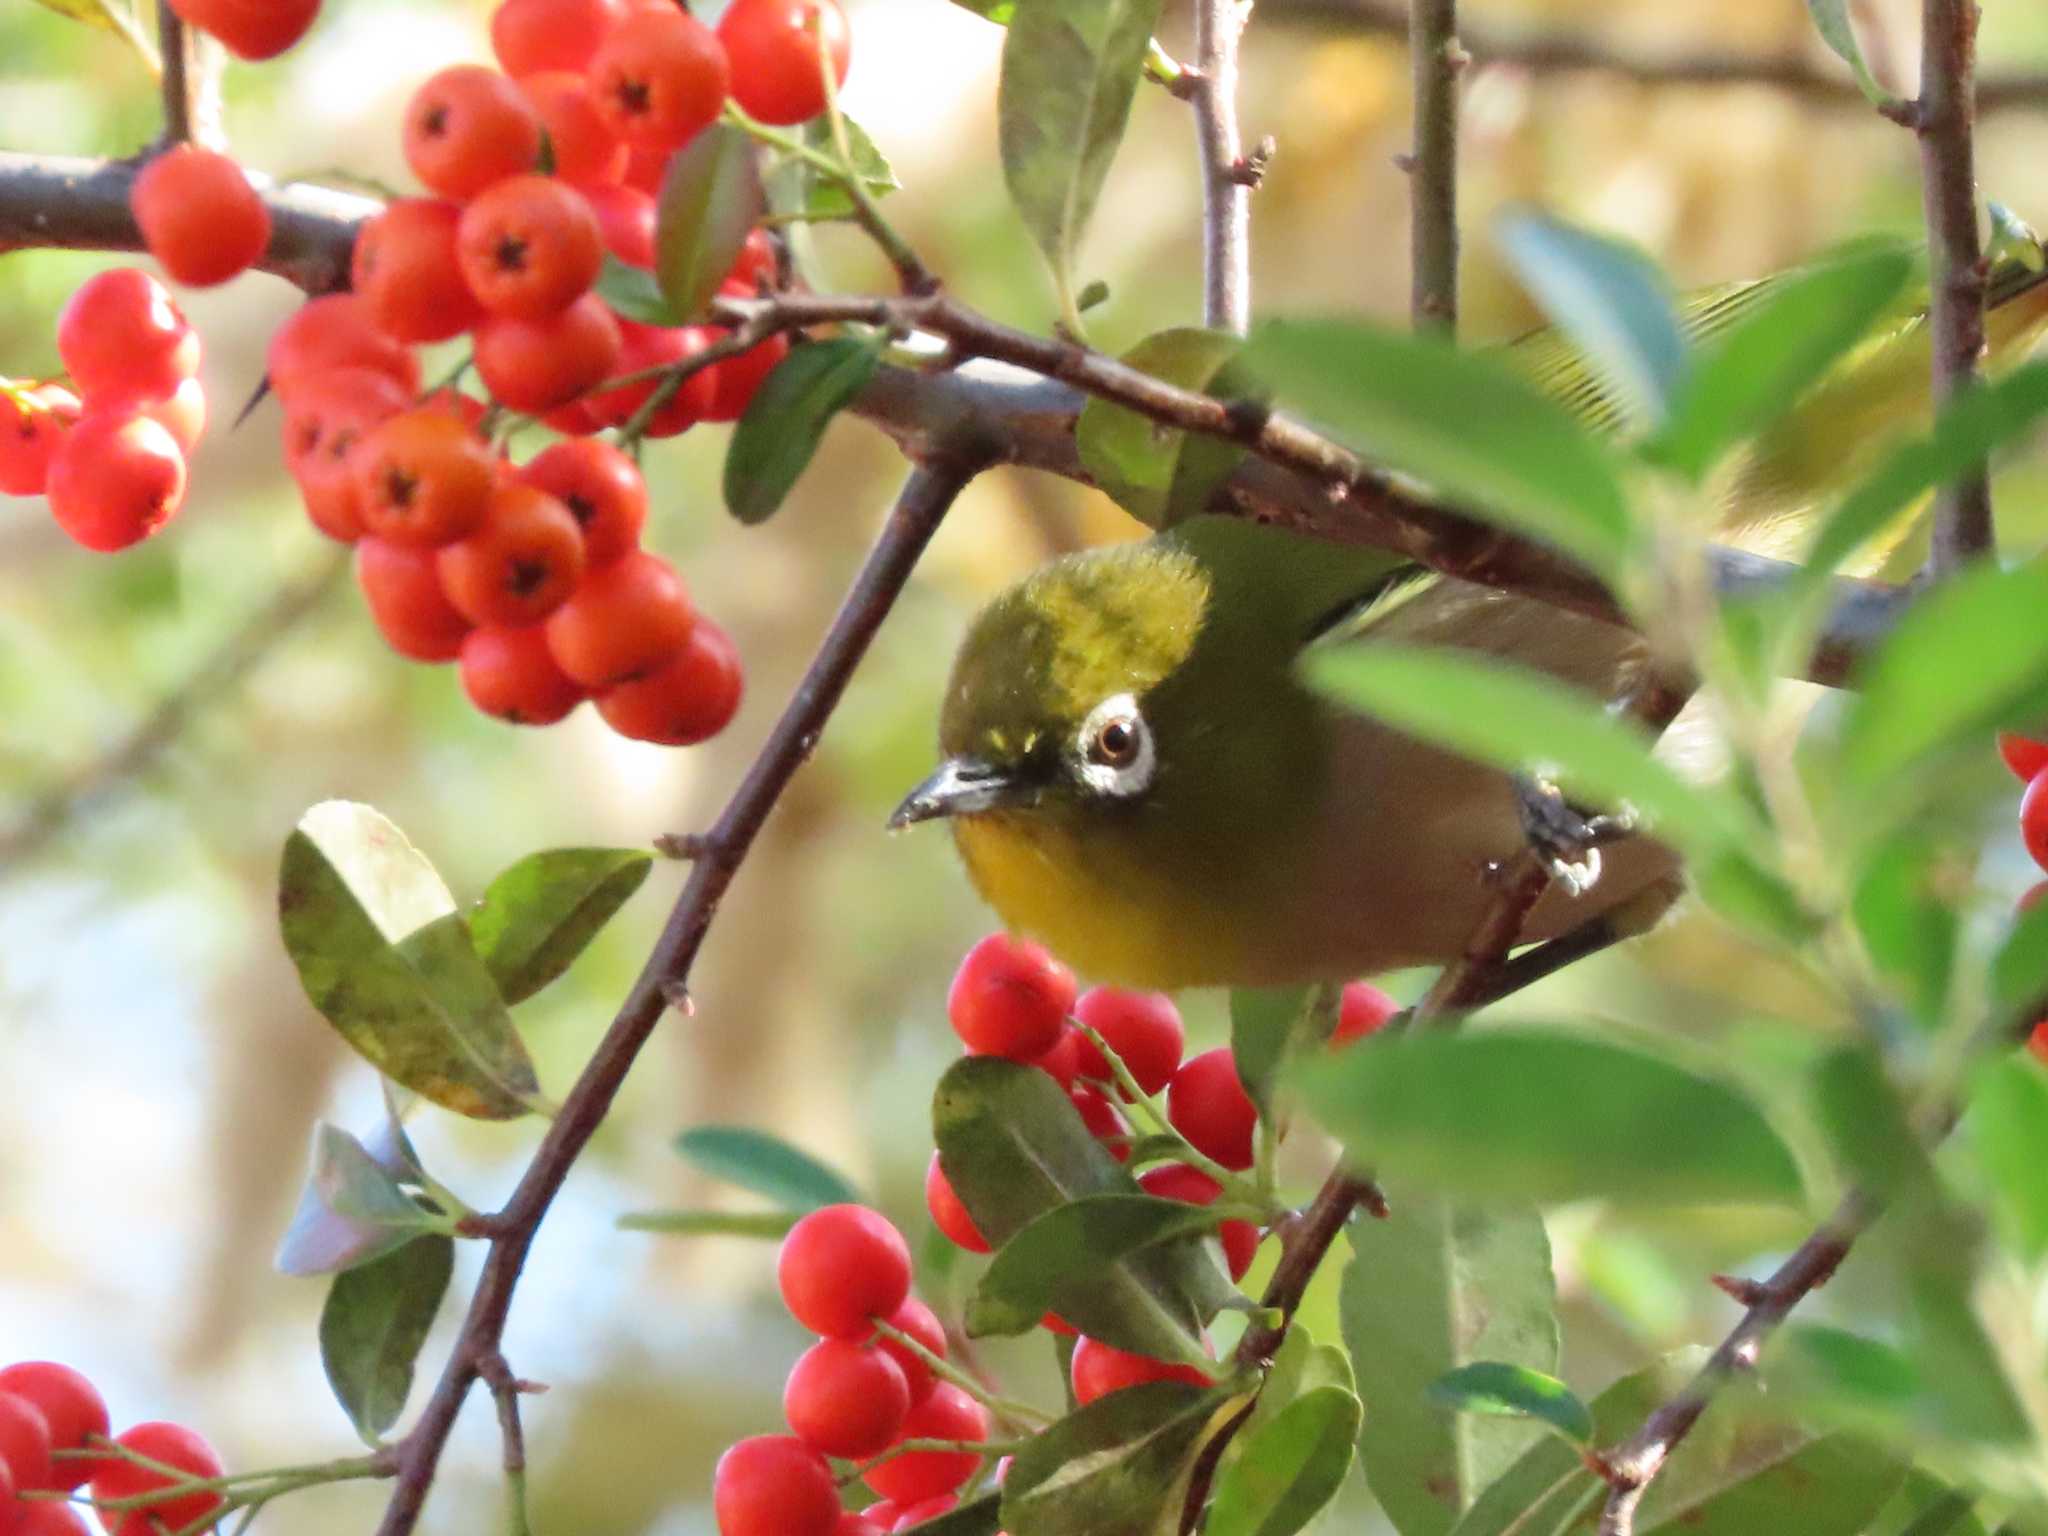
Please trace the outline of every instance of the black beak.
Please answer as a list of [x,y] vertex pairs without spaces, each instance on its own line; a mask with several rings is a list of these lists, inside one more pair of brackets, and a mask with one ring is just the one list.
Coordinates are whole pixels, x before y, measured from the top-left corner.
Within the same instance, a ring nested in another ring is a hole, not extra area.
[[1018,774],[969,758],[949,759],[907,795],[891,815],[886,826],[895,831],[919,822],[943,817],[981,812],[1021,803],[1030,798],[1033,790]]

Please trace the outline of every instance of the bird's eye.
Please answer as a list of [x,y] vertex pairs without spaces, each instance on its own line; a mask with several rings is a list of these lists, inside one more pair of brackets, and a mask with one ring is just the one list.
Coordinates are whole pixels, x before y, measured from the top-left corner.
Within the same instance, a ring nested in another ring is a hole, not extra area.
[[1132,695],[1121,693],[1098,704],[1083,723],[1075,741],[1078,776],[1093,791],[1121,798],[1136,796],[1149,788],[1157,764],[1153,737]]

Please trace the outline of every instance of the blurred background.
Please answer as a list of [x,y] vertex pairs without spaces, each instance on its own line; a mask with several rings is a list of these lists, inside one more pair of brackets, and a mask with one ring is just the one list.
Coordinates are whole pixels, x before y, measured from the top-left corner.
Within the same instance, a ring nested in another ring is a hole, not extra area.
[[[466,900],[511,859],[548,845],[631,844],[705,824],[765,732],[904,471],[878,432],[844,420],[778,519],[756,530],[729,521],[716,491],[726,429],[701,428],[649,455],[658,511],[649,533],[743,650],[750,692],[735,725],[711,746],[676,753],[620,741],[585,711],[547,732],[517,732],[467,708],[450,669],[407,664],[381,646],[348,579],[318,584],[334,557],[300,514],[279,462],[275,403],[226,428],[260,377],[262,343],[298,295],[254,275],[186,300],[204,335],[214,423],[195,460],[189,506],[165,535],[115,559],[86,555],[60,536],[37,501],[0,503],[0,1359],[55,1356],[96,1377],[122,1423],[164,1416],[199,1426],[239,1469],[348,1454],[353,1436],[322,1382],[313,1330],[324,1287],[271,1270],[316,1119],[370,1125],[376,1085],[309,1008],[277,941],[273,887],[280,844],[306,806],[336,796],[372,801],[400,824]],[[778,1429],[781,1377],[805,1343],[774,1299],[768,1245],[619,1232],[624,1211],[745,1199],[699,1186],[666,1145],[679,1127],[709,1121],[772,1127],[845,1171],[923,1247],[922,1292],[947,1314],[970,1277],[932,1241],[921,1198],[931,1085],[955,1050],[942,999],[956,957],[988,925],[939,831],[885,836],[883,816],[927,766],[945,663],[966,618],[988,593],[1056,550],[1140,532],[1102,497],[1014,471],[983,478],[962,503],[726,904],[693,984],[696,1016],[668,1020],[542,1231],[506,1336],[514,1368],[552,1389],[527,1405],[538,1528],[597,1536],[709,1534],[709,1467],[731,1439]],[[1857,233],[1919,228],[1913,140],[1866,110],[1754,86],[1677,87],[1492,67],[1470,77],[1464,106],[1465,330],[1474,340],[1510,336],[1533,318],[1486,237],[1492,212],[1523,200],[1642,242],[1686,285],[1760,274]],[[1406,313],[1408,63],[1397,39],[1345,22],[1340,5],[1264,0],[1246,39],[1243,125],[1279,147],[1254,211],[1259,309]],[[943,0],[852,0],[855,64],[843,99],[899,170],[892,216],[958,293],[1006,320],[1047,327],[1050,289],[995,172],[996,28]],[[444,62],[487,59],[485,0],[331,0],[317,32],[276,66],[228,69],[228,129],[238,154],[271,175],[406,183],[394,122],[413,84]],[[1688,1221],[1682,1233],[1574,1208],[1554,1216],[1571,1381],[1594,1389],[1649,1351],[1719,1334],[1731,1312],[1700,1277],[1788,1244],[1792,1228]],[[1684,921],[1515,1005],[1691,1034],[1733,1070],[1769,1079],[1791,1020],[1822,1041],[1836,1025],[1817,1000],[1704,920]],[[1198,194],[1186,108],[1147,88],[1102,203],[1082,274],[1111,285],[1093,339],[1112,350],[1199,314]],[[35,5],[0,7],[0,146],[123,156],[155,132],[154,93],[118,43]],[[1832,73],[1799,0],[1468,0],[1472,29],[1558,28],[1624,49],[1794,54]],[[550,1091],[563,1092],[623,993],[681,879],[665,865],[584,961],[520,1013]],[[51,321],[65,294],[107,258],[24,252],[0,258],[0,371],[22,378],[56,371]],[[484,1209],[508,1191],[538,1136],[534,1123],[481,1127],[428,1111],[412,1127],[430,1169]],[[96,768],[280,593],[290,612],[235,686],[198,697],[137,775]],[[1983,190],[2048,227],[2048,110],[1992,115],[1979,136]],[[472,1532],[494,1517],[496,1429],[480,1396],[460,1425],[425,1528]],[[1984,69],[2048,69],[2048,8],[1987,5]],[[270,1527],[316,1535],[367,1529],[382,1492],[362,1486],[297,1495]],[[1856,6],[1880,75],[1911,90],[1917,6],[1879,0]],[[2000,484],[2009,538],[2030,545],[2048,528],[2048,466],[2023,453]],[[1056,1402],[1049,1352],[1040,1343],[987,1354],[1012,1392]],[[821,238],[820,269],[849,290],[881,281],[864,250]],[[437,1370],[476,1264],[467,1253],[421,1375]],[[1303,1194],[1328,1162],[1304,1127],[1289,1152]],[[1220,999],[1185,999],[1200,1044],[1222,1038]],[[1332,1521],[1353,1530],[1371,1501],[1356,1484]],[[2016,890],[2025,877],[2015,848],[1984,875]],[[1167,46],[1185,49],[1185,6],[1168,4]],[[1987,749],[1986,792],[2011,793]]]

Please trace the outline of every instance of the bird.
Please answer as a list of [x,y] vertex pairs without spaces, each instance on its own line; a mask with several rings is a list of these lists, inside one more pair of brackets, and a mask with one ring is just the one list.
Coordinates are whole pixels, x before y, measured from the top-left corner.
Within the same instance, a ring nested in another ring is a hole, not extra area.
[[[1038,940],[1095,982],[1157,990],[1337,982],[1457,957],[1493,898],[1488,875],[1529,844],[1530,785],[1323,699],[1302,682],[1297,663],[1312,649],[1388,642],[1461,648],[1529,667],[1610,702],[1624,695],[1649,663],[1643,638],[1620,626],[1402,563],[1387,553],[1328,543],[1235,516],[1199,514],[1148,537],[1058,557],[993,598],[967,627],[939,709],[939,766],[901,801],[890,827],[946,819],[971,882],[1008,928]],[[1750,446],[1722,492],[1719,535],[1761,553],[1791,554],[1814,512],[1898,431],[1929,418],[1925,286]],[[1523,924],[1523,941],[1551,939],[1603,914],[1629,931],[1649,926],[1681,888],[1677,855],[1650,835],[1608,845],[1596,881],[1552,885]],[[1543,329],[1500,348],[1508,363],[1596,428],[1625,432],[1623,404],[1558,332]],[[2014,259],[1993,269],[1988,335],[1995,359],[2017,359],[2048,327],[2048,275]],[[1681,326],[1705,345],[1775,293],[1778,277],[1692,294],[1680,306]]]

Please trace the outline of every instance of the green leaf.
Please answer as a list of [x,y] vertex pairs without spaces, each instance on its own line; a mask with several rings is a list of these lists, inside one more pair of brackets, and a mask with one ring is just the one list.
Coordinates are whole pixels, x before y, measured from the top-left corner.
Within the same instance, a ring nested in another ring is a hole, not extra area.
[[[1075,428],[1075,442],[1082,464],[1098,486],[1140,521],[1161,529],[1206,509],[1214,493],[1245,456],[1241,445],[1160,424],[1130,409],[1092,397],[1084,401]],[[1196,328],[1175,328],[1148,337],[1120,358],[1125,365],[1193,391],[1212,393],[1221,398],[1243,398],[1256,392],[1251,380],[1232,364],[1245,343],[1236,335]]]
[[730,271],[748,235],[768,211],[755,143],[740,127],[716,121],[670,158],[657,204],[655,275],[671,312],[692,320],[704,313],[720,282]]
[[1770,280],[1776,290],[1729,330],[1716,347],[1702,354],[1665,430],[1643,450],[1646,456],[1696,482],[1735,444],[1785,415],[1799,398],[1868,331],[1898,297],[1913,270],[1913,259],[1902,249],[1885,247],[1860,252]]
[[1868,1536],[1987,1536],[1981,1522],[1971,1513],[1976,1500],[1974,1495],[1949,1486],[1922,1471],[1911,1469],[1896,1494],[1869,1529]]
[[1553,321],[1579,344],[1597,375],[1612,382],[1633,405],[1639,418],[1655,427],[1667,418],[1689,370],[1688,351],[1663,274],[1640,252],[1621,243],[1534,212],[1514,210],[1497,221],[1496,237],[1522,282]]
[[454,1240],[440,1233],[417,1237],[375,1261],[338,1275],[331,1285],[318,1326],[323,1367],[334,1394],[364,1442],[375,1448],[402,1412],[412,1384],[415,1363],[445,1295],[453,1269]]
[[431,866],[392,823],[367,806],[333,800],[311,808],[285,844],[278,900],[284,941],[310,1000],[355,1050],[386,1076],[436,1103],[476,1119],[510,1119],[529,1112],[539,1091],[531,1060],[448,892]]
[[1267,323],[1257,330],[1244,356],[1247,369],[1271,385],[1279,403],[1320,423],[1367,458],[1420,478],[1465,507],[1562,549],[1617,586],[1645,551],[1622,488],[1621,469],[1611,449],[1497,359],[1461,352],[1438,337],[1403,334],[1342,318]]
[[619,1229],[689,1236],[732,1236],[780,1241],[803,1213],[794,1211],[749,1212],[704,1211],[658,1211],[625,1214],[617,1219]]
[[[302,1190],[299,1204],[275,1254],[274,1265],[284,1275],[307,1276],[341,1271],[372,1260],[434,1225],[434,1218],[406,1194],[402,1185],[419,1180],[419,1161],[395,1116],[388,1116],[367,1144],[324,1122],[315,1129],[311,1172]],[[354,1215],[344,1214],[329,1203],[336,1198]]]
[[841,338],[794,347],[767,377],[747,407],[727,448],[722,487],[728,510],[743,524],[760,524],[774,513],[808,466],[831,419],[858,395],[875,373],[886,337],[879,333],[868,339]]
[[2012,925],[1993,956],[1991,968],[1992,996],[1990,1002],[1996,1019],[2017,1027],[2026,1021],[2026,1010],[2040,1007],[2048,991],[2048,901],[2040,901],[2017,914]]
[[522,1002],[558,978],[643,883],[652,865],[651,855],[635,850],[579,848],[542,851],[521,859],[496,877],[467,921],[478,952],[507,1005]]
[[838,1172],[773,1134],[745,1127],[706,1125],[683,1130],[672,1142],[675,1152],[704,1172],[762,1195],[798,1215],[827,1205],[859,1203],[859,1192]]
[[[764,180],[769,205],[777,215],[814,220],[844,219],[854,213],[854,200],[840,181],[800,155],[779,155]],[[868,193],[878,198],[901,187],[892,167],[867,132],[852,119],[842,119],[847,133],[851,169]],[[808,147],[837,162],[838,155],[829,117],[820,115],[796,132]]]
[[2048,1149],[2048,1085],[2038,1064],[2017,1053],[1986,1061],[1976,1076],[1965,1123],[1971,1145],[1989,1178],[1993,1209],[2017,1253],[2036,1264],[2048,1253]]
[[[1216,1364],[1198,1345],[1189,1354],[1185,1297],[1193,1297],[1197,1313],[1210,1317],[1236,1294],[1214,1258],[1199,1241],[1223,1220],[1208,1208],[1142,1194],[1087,1195],[1046,1211],[1006,1241],[978,1284],[965,1312],[968,1335],[1022,1335],[1052,1310],[1086,1335],[1138,1353],[1178,1359],[1210,1371]],[[1139,1254],[1170,1263],[1179,1286],[1163,1296],[1158,1283],[1163,1261],[1134,1269],[1126,1262]]]
[[1837,777],[1848,797],[1895,799],[1900,780],[1947,754],[1965,750],[1980,754],[1996,729],[2038,714],[2048,692],[2048,627],[2040,618],[2048,608],[2048,562],[2035,561],[2006,570],[1989,564],[1962,572],[1926,593],[1908,609],[1886,643],[1860,667],[1842,734]]
[[1807,0],[1807,8],[1817,30],[1826,45],[1852,69],[1857,85],[1872,105],[1882,108],[1897,104],[1897,98],[1883,88],[1871,73],[1864,59],[1848,13],[1848,0]]
[[1448,1372],[1480,1358],[1507,1360],[1536,1371],[1555,1372],[1559,1351],[1550,1250],[1541,1218],[1532,1210],[1482,1211],[1411,1192],[1397,1201],[1386,1219],[1356,1226],[1351,1235],[1355,1258],[1342,1277],[1341,1318],[1368,1426],[1359,1444],[1368,1484],[1403,1536],[1439,1536],[1538,1436],[1529,1424],[1454,1416],[1429,1399],[1429,1388]]
[[691,317],[673,308],[650,270],[627,264],[608,252],[594,291],[610,308],[623,317],[644,324],[667,327],[685,324]]
[[1605,1198],[1641,1204],[1797,1201],[1801,1188],[1797,1165],[1751,1100],[1731,1087],[1620,1045],[1517,1025],[1457,1036],[1432,1035],[1384,1041],[1303,1064],[1295,1075],[1312,1110],[1364,1166],[1375,1167],[1390,1180],[1493,1202]]
[[1153,1382],[1107,1394],[1047,1428],[1019,1451],[1004,1481],[1001,1505],[1002,1527],[1012,1536],[1157,1536],[1164,1511],[1178,1509],[1186,1479],[1213,1423],[1241,1401],[1219,1390],[1203,1390],[1180,1382]]
[[1027,228],[1048,259],[1064,309],[1072,309],[1074,254],[1091,216],[1111,162],[1123,136],[1162,0],[1033,0],[1014,11],[1004,43],[998,97],[999,148],[1006,184]]
[[1875,850],[1857,881],[1850,906],[1859,932],[1877,968],[1902,989],[1916,1017],[1924,1026],[1937,1027],[1945,1020],[1960,920],[1954,894],[1966,888],[1967,872],[1959,882],[1953,851],[1916,825],[1886,840]]
[[1892,1199],[1910,1189],[1930,1189],[1934,1170],[1911,1126],[1904,1103],[1892,1085],[1876,1052],[1862,1043],[1833,1049],[1815,1068],[1815,1098],[1818,1120],[1828,1135],[1847,1182],[1858,1183],[1883,1198]]
[[1308,684],[1345,706],[1473,758],[1512,771],[1542,771],[1570,796],[1601,807],[1633,806],[1650,831],[1691,854],[1709,856],[1762,837],[1732,794],[1688,781],[1652,756],[1653,739],[1630,719],[1608,713],[1591,696],[1524,667],[1445,648],[1414,647],[1387,641],[1312,651],[1301,664]]
[[[985,1237],[1000,1250],[1049,1212],[1089,1196],[1115,1195],[1143,1198],[1134,1181],[1089,1132],[1068,1097],[1053,1079],[1036,1068],[991,1057],[966,1057],[955,1063],[941,1078],[934,1096],[934,1132],[943,1171]],[[1127,1254],[1087,1303],[1089,1332],[1129,1350],[1201,1366],[1210,1363],[1200,1332],[1220,1302],[1213,1261],[1197,1247]]]
[[1575,1444],[1590,1446],[1593,1428],[1590,1410],[1564,1383],[1550,1375],[1506,1362],[1481,1361],[1450,1371],[1429,1386],[1430,1397],[1459,1412],[1500,1417],[1527,1418],[1549,1425]]
[[1290,1536],[1304,1528],[1336,1495],[1350,1469],[1362,1414],[1359,1399],[1341,1388],[1327,1385],[1298,1397],[1269,1421],[1246,1431],[1240,1452],[1217,1480],[1203,1536]]
[[1319,988],[1304,986],[1280,988],[1236,988],[1230,994],[1231,1047],[1237,1073],[1263,1120],[1273,1116],[1273,1095],[1279,1074],[1288,1057],[1315,1036]]

